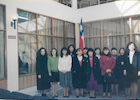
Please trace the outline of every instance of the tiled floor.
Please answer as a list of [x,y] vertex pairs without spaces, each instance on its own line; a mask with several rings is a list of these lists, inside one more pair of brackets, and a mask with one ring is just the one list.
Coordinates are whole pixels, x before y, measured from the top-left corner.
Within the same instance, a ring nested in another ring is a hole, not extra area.
[[[63,92],[62,87],[59,86],[57,91],[58,97],[54,99],[70,99],[68,100],[73,99],[86,99],[84,100],[91,99],[89,97],[89,93],[86,94],[85,97],[81,97],[81,96],[78,98],[76,98],[76,93],[74,89],[72,89],[72,94],[73,92],[72,96],[71,94],[69,98],[64,98],[63,96]],[[121,97],[122,94],[124,94],[124,91],[119,91],[119,96],[114,95],[116,94],[112,95],[112,97],[110,98],[109,99],[107,95],[104,99],[101,94],[101,96],[96,96],[95,100],[96,99],[101,100],[106,100],[110,99],[111,100],[111,99],[115,100],[130,100],[125,98],[126,97]],[[35,86],[33,87],[32,87],[20,90],[21,91],[17,91],[19,92],[33,96],[36,96],[34,95],[40,96],[40,95],[37,91],[36,86]],[[46,95],[51,98],[52,96],[52,92],[51,92]],[[140,99],[140,91],[139,89],[137,97]]]

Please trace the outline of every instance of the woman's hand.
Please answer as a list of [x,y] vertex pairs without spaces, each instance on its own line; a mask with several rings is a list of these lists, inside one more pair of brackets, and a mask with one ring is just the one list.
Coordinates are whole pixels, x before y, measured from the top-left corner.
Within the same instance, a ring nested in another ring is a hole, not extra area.
[[107,69],[106,71],[107,73],[111,72],[111,69]]
[[52,74],[49,74],[49,76],[52,76]]
[[41,79],[41,75],[38,75],[38,78]]
[[123,74],[124,74],[126,77],[127,73],[125,69]]
[[140,71],[138,71],[138,76],[140,76]]
[[121,62],[121,65],[124,65],[124,62]]

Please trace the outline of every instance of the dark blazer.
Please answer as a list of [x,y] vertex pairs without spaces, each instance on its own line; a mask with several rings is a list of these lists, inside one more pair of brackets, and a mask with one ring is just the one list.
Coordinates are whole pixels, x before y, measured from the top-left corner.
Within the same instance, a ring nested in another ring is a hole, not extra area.
[[87,81],[90,81],[91,73],[91,69],[93,69],[94,79],[97,80],[99,76],[98,77],[99,67],[99,61],[97,57],[93,57],[93,67],[91,67],[90,62],[90,60],[88,56],[87,61],[88,61],[86,67],[87,67],[86,72],[86,77]]
[[82,67],[80,67],[79,61],[77,57],[78,56],[74,56],[72,60],[72,74],[73,72],[72,79],[73,87],[76,88],[86,88],[86,77],[85,72],[86,74],[85,70],[86,72],[85,68],[86,70],[86,61],[87,61],[83,56]]
[[139,70],[140,72],[140,55],[138,51],[135,51],[134,55],[133,56],[132,66],[130,63],[129,58],[129,54],[125,54],[125,65],[124,65],[126,70],[128,79],[130,79],[131,82],[136,82],[138,78],[138,74],[137,76],[138,72]]
[[[38,57],[36,60],[36,70],[37,84],[37,90],[41,90],[48,89],[51,87],[50,84],[49,76],[48,72],[47,63],[47,59],[45,57],[41,56],[42,57]],[[38,75],[41,75],[41,79],[38,78]]]
[[[119,77],[118,70],[117,61],[118,63],[118,57],[120,56],[116,55],[115,54],[116,59],[114,58],[116,62],[115,69],[114,67],[113,71],[117,79]],[[112,56],[114,57],[113,54]]]

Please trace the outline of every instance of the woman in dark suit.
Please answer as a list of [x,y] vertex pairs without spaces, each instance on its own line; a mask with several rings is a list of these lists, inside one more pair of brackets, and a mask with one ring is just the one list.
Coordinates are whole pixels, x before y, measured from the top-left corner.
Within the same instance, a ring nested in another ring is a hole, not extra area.
[[138,50],[137,52],[137,47],[136,46],[133,42],[129,42],[131,43],[128,43],[126,50],[126,54],[125,52],[126,58],[125,65],[124,76],[125,74],[127,78],[131,83],[132,97],[132,99],[136,99],[137,95],[138,86],[137,83],[138,76],[140,76],[140,56]]
[[76,51],[76,53],[77,55],[73,57],[72,66],[72,74],[73,72],[72,80],[73,86],[76,90],[77,95],[76,96],[78,99],[79,95],[79,89],[81,89],[81,96],[84,97],[86,96],[83,94],[83,89],[86,88],[86,79],[85,70],[86,60],[82,55],[82,51],[79,47]]
[[99,88],[97,80],[98,78],[99,65],[99,61],[97,57],[95,57],[94,52],[95,51],[91,48],[89,48],[88,51],[88,56],[87,60],[88,58],[88,63],[86,67],[87,67],[87,72],[86,70],[87,74],[86,72],[86,78],[88,82],[87,83],[87,90],[90,91],[90,98],[95,98],[96,96],[95,95],[95,91],[99,91]]
[[131,85],[129,81],[128,81],[126,77],[123,73],[125,68],[124,64],[125,62],[125,49],[124,48],[120,48],[119,53],[120,53],[120,57],[119,55],[118,59],[116,63],[117,68],[118,66],[118,73],[117,71],[118,77],[119,86],[125,89],[125,94],[121,96],[123,97],[130,98],[130,89]]
[[45,48],[40,48],[42,49],[39,49],[37,53],[36,64],[36,72],[37,76],[36,74],[37,78],[37,88],[38,92],[42,94],[42,96],[46,96],[46,94],[50,89],[51,85],[50,87],[49,73],[48,75],[47,61],[48,57],[47,56],[47,52]]

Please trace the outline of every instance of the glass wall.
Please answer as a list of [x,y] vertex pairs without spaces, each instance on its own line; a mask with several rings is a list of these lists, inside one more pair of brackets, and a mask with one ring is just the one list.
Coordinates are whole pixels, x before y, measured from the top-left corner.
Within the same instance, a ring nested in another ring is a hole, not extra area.
[[71,44],[75,45],[75,26],[73,23],[67,22],[60,20],[55,19],[50,17],[45,16],[35,13],[33,13],[21,10],[18,10],[18,22],[19,46],[19,75],[35,73],[36,61],[36,53],[39,48],[44,47],[47,51],[47,52],[50,57],[51,53],[50,52],[52,48],[56,48],[58,50],[58,54],[60,55],[60,51],[63,46],[67,47]]
[[5,77],[5,6],[0,5],[0,79],[6,78]]
[[124,48],[126,48],[127,44],[131,41],[133,41],[136,45],[138,48],[139,51],[140,49],[140,16],[135,17],[121,18],[120,19],[108,20],[95,22],[91,22],[83,24],[84,25],[84,29],[85,45],[86,47],[90,47],[94,49],[97,47],[103,49],[103,47],[108,47],[111,51],[111,48],[116,47],[118,50],[123,47]]

